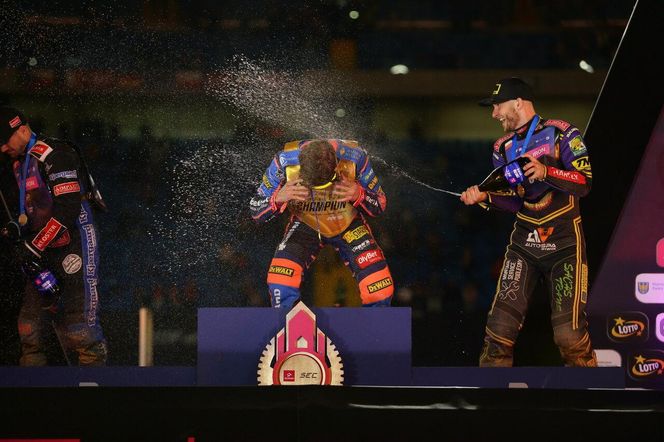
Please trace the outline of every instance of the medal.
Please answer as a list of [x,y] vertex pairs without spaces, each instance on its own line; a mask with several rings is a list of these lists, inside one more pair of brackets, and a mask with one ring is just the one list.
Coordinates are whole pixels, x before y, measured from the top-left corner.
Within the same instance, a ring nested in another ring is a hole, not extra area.
[[19,225],[24,226],[27,224],[28,220],[28,218],[26,214],[23,213],[19,215],[18,220]]
[[525,190],[524,188],[520,183],[517,187],[517,193],[519,197],[523,198],[525,194]]

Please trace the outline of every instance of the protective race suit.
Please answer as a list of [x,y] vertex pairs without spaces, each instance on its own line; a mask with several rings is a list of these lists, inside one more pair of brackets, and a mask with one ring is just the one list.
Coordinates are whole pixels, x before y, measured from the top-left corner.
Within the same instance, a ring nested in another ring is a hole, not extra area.
[[27,282],[24,298],[18,321],[22,350],[21,365],[43,365],[47,363],[43,345],[44,328],[55,324],[61,343],[69,357],[75,356],[79,365],[104,365],[107,357],[107,348],[98,317],[99,299],[97,290],[99,260],[97,231],[94,224],[90,202],[85,197],[89,184],[87,171],[81,164],[81,158],[73,147],[61,141],[49,139],[37,140],[33,136],[32,145],[28,144],[29,154],[13,163],[13,168],[20,188],[25,161],[29,161],[25,181],[25,210],[29,220],[23,231],[23,237],[30,246],[39,253],[46,262],[48,269],[55,274],[62,292],[56,309],[45,310],[42,297],[33,286],[32,281]]
[[[587,264],[584,238],[578,200],[590,191],[592,176],[588,153],[580,132],[577,128],[562,120],[540,120],[538,115],[515,132],[506,135],[495,142],[493,156],[494,167],[499,167],[527,152],[547,166],[544,181],[532,181],[526,179],[514,189],[506,192],[488,192],[488,206],[517,213],[516,219],[497,286],[497,291],[488,317],[483,349],[480,359],[480,366],[511,366],[513,361],[513,346],[524,321],[530,297],[538,279],[542,276],[550,296],[554,339],[566,366],[597,366],[596,358],[591,346],[585,313],[587,298]],[[532,125],[532,136],[526,136]],[[528,146],[523,145],[529,137]]]
[[295,141],[286,143],[284,150],[277,154],[265,173],[256,195],[251,199],[250,208],[253,218],[260,222],[268,221],[288,208],[292,215],[283,238],[276,251],[269,267],[267,281],[273,307],[290,308],[300,297],[300,288],[305,272],[313,262],[321,248],[329,244],[337,250],[357,281],[363,306],[389,306],[394,289],[392,277],[382,251],[378,245],[365,219],[365,215],[374,217],[382,213],[386,206],[386,197],[372,168],[366,152],[353,141],[335,139],[327,141],[335,148],[337,162],[336,177],[349,181],[356,181],[360,186],[360,196],[353,202],[338,202],[333,196],[334,183],[311,190],[311,201],[291,201],[281,204],[276,203],[275,198],[284,182],[299,178],[299,153],[313,140]]

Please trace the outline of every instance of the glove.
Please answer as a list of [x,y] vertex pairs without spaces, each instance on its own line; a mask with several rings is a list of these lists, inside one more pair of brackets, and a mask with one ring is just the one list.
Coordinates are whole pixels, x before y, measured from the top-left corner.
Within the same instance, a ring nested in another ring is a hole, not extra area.
[[57,312],[57,307],[60,297],[60,288],[56,277],[50,270],[46,268],[41,257],[27,242],[23,242],[19,247],[19,255],[21,255],[21,267],[23,272],[32,283],[41,296],[42,300],[42,309],[51,311],[53,313]]
[[19,242],[21,235],[21,231],[20,227],[17,222],[12,220],[5,225],[0,232],[0,235],[4,238],[8,239],[12,242]]

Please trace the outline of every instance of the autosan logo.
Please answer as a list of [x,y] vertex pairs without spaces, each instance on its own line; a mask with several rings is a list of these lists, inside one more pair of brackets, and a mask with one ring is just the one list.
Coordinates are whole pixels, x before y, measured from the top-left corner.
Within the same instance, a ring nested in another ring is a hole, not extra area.
[[641,350],[637,353],[633,354],[630,358],[629,375],[632,379],[640,381],[647,380],[662,380],[664,373],[664,352],[656,350]]
[[643,273],[636,276],[635,281],[635,296],[639,302],[646,303],[664,304],[664,273]]
[[658,340],[662,342],[664,342],[664,313],[659,313],[656,318],[656,335]]
[[648,336],[648,319],[646,315],[640,312],[621,312],[607,317],[607,335],[612,341],[622,343],[626,342],[643,341],[647,340]]
[[554,227],[539,227],[530,232],[526,240],[525,246],[527,247],[538,248],[542,250],[552,251],[556,250],[557,247],[555,243],[547,243],[547,241],[554,231]]
[[657,242],[656,249],[656,261],[658,266],[660,267],[664,267],[664,237]]

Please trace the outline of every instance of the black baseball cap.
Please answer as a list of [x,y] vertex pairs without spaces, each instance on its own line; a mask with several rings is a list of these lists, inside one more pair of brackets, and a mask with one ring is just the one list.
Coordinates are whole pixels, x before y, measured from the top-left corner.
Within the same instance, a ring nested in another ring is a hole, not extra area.
[[495,88],[490,97],[478,101],[480,106],[490,106],[494,104],[498,104],[513,99],[520,98],[524,100],[533,101],[533,93],[530,85],[520,78],[514,77],[503,79],[496,83]]
[[0,106],[0,145],[5,144],[17,129],[28,122],[22,112],[14,108],[6,106]]

